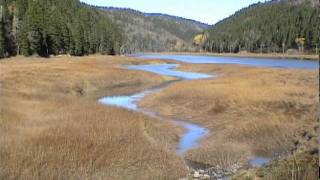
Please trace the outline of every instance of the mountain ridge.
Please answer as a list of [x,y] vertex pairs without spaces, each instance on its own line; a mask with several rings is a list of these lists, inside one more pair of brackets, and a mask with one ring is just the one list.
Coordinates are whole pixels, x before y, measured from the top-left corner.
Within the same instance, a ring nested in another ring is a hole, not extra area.
[[92,6],[98,8],[98,9],[109,10],[127,11],[131,11],[136,13],[140,13],[146,16],[160,16],[169,18],[176,19],[184,20],[192,22],[204,27],[205,28],[209,28],[211,25],[207,23],[206,23],[196,20],[190,18],[186,18],[181,16],[172,15],[165,13],[156,13],[158,12],[149,13],[145,12],[130,8],[125,8],[109,6]]
[[124,31],[127,38],[127,43],[124,49],[125,53],[148,52],[178,51],[194,51],[196,47],[193,46],[193,39],[195,35],[203,32],[210,27],[208,24],[193,20],[161,13],[146,13],[136,10],[128,8],[107,7],[95,6],[90,6],[103,12],[109,18],[119,25]]

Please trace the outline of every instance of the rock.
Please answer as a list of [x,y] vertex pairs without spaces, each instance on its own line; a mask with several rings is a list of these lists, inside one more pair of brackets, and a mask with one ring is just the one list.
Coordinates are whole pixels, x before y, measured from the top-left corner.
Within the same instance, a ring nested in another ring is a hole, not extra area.
[[211,174],[213,177],[217,177],[217,174],[215,172],[211,172]]
[[200,177],[200,173],[197,171],[195,171],[193,175],[193,178],[199,178]]
[[307,140],[310,141],[314,136],[312,133],[308,132],[306,136],[307,136]]
[[216,172],[218,175],[223,174],[223,171],[219,169],[220,170],[216,170]]
[[188,180],[188,178],[186,177],[182,178],[178,179],[180,180]]
[[206,174],[204,175],[203,175],[202,179],[205,180],[209,180],[210,178],[210,176]]
[[292,55],[298,55],[301,53],[296,49],[288,49],[286,52],[287,54]]
[[204,174],[206,172],[203,170],[199,170],[200,175],[201,174]]

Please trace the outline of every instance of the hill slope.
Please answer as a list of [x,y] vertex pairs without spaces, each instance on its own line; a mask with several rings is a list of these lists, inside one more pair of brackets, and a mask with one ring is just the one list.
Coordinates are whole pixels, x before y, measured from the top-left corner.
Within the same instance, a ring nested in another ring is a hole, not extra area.
[[[212,27],[206,34],[206,40],[203,44],[203,48],[212,52],[237,52],[246,50],[252,52],[259,51],[268,52],[281,52],[290,48],[298,48],[299,44],[301,51],[305,46],[305,49],[314,51],[317,43],[319,43],[319,26],[320,22],[319,17],[319,2],[312,0],[285,0],[283,1],[276,0],[263,3],[258,3],[243,9],[237,12],[233,15],[223,20]],[[305,42],[296,42],[298,38],[304,38]]]
[[192,20],[179,17],[172,16],[164,14],[152,13],[144,13],[134,10],[130,9],[107,7],[96,7],[96,8],[104,10],[105,14],[112,19],[123,28],[127,37],[127,44],[125,48],[128,53],[133,52],[143,52],[148,51],[148,52],[171,51],[181,51],[192,50],[192,44],[194,35],[202,32],[209,27],[209,25]]
[[120,49],[122,42],[122,33],[119,28],[100,12],[81,3],[77,0],[70,0],[66,1],[56,0],[0,0],[0,57],[6,57],[21,54],[28,56],[33,55],[48,56],[52,54],[62,54],[81,55],[97,53],[110,54],[115,54]]

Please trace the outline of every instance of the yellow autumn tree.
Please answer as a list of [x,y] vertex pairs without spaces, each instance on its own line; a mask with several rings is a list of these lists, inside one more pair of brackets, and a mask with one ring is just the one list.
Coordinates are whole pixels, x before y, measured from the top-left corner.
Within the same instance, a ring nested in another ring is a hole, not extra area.
[[205,38],[203,34],[199,34],[195,36],[194,39],[194,44],[198,46],[200,46],[203,42]]
[[177,41],[174,48],[175,48],[175,51],[182,51],[184,46],[184,44],[182,42],[178,41]]
[[306,38],[296,38],[295,41],[299,48],[299,51],[302,52],[304,51],[305,39]]

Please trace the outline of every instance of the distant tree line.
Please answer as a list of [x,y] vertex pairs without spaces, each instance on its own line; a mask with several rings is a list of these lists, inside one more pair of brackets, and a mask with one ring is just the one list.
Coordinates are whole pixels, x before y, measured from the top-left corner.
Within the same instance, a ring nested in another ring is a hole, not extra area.
[[231,52],[235,53],[240,51],[257,52],[284,52],[291,48],[303,50],[314,51],[319,47],[320,28],[320,13],[318,4],[307,1],[297,4],[290,1],[270,1],[272,2],[259,3],[243,9],[228,18],[223,20],[215,25],[209,30],[203,34],[203,42],[199,43],[202,49],[211,52]]
[[113,23],[104,15],[100,11],[81,3],[77,0],[0,0],[0,57],[7,57],[21,54],[26,56],[37,55],[45,57],[52,55],[67,54],[79,56],[97,53],[107,54],[111,55],[119,53],[124,40],[122,31],[117,25]]

